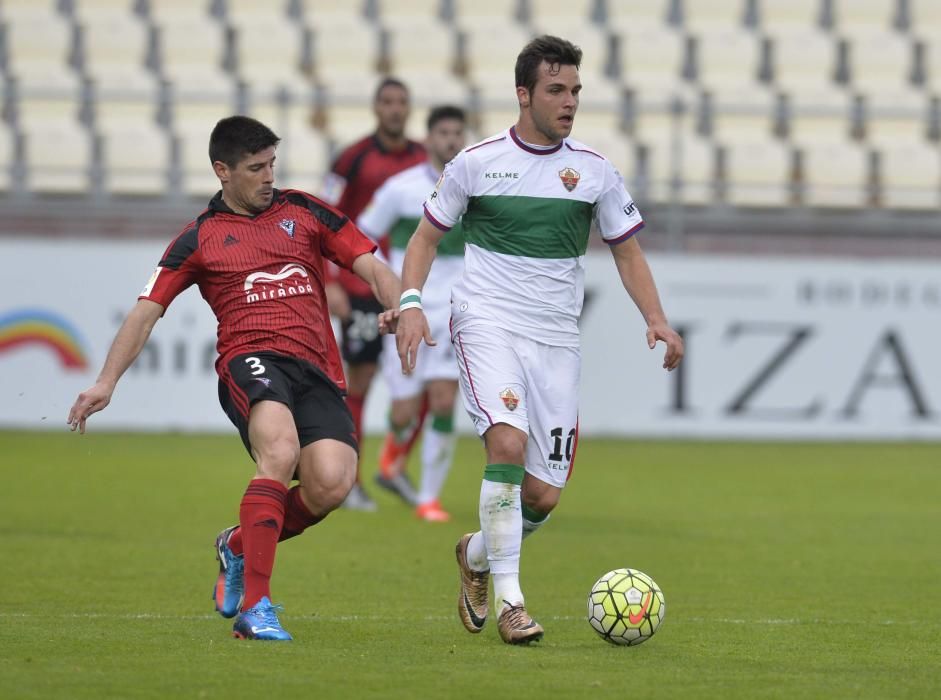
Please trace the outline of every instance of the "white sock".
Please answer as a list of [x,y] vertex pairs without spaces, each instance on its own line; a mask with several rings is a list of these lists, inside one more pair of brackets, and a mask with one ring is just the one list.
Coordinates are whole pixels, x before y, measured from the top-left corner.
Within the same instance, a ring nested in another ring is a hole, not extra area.
[[550,516],[548,515],[538,522],[534,522],[524,517],[522,521],[522,539],[525,540],[530,535],[537,531],[542,525],[546,523]]
[[[453,425],[450,420],[444,421],[437,417],[433,417],[425,426],[421,450],[422,466],[419,493],[419,503],[426,503],[439,498],[451,466],[457,437],[453,431]],[[443,427],[452,430],[439,430]]]
[[475,532],[468,542],[466,550],[466,559],[469,566],[472,570],[480,572],[489,571],[489,563],[487,557],[487,552],[482,531]]
[[[472,570],[480,572],[489,570],[489,565],[487,557],[487,553],[482,532],[478,531],[472,535],[468,542],[465,554],[466,560],[469,566]],[[547,515],[544,519],[538,522],[532,522],[524,517],[522,523],[522,539],[523,541],[541,527],[549,518]]]
[[520,484],[524,473],[522,465],[488,465],[480,490],[479,513],[482,533],[494,585],[494,608],[498,615],[506,603],[517,605],[524,603],[519,583],[519,564],[523,524],[520,495]]

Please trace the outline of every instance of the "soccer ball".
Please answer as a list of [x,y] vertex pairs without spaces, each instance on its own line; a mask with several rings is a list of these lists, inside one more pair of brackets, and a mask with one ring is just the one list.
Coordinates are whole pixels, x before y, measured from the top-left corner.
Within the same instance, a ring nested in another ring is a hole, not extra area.
[[605,640],[616,645],[636,646],[644,642],[654,635],[665,617],[665,602],[663,593],[650,576],[636,569],[622,568],[605,573],[593,586],[588,599],[588,621],[594,630]]

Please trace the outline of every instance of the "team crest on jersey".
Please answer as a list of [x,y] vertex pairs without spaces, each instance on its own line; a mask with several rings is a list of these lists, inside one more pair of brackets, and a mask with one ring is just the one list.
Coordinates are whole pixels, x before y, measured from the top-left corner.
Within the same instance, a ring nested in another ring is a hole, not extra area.
[[570,192],[576,188],[580,179],[580,174],[575,170],[569,167],[567,167],[559,172],[559,176],[565,189]]
[[507,388],[500,392],[500,397],[507,409],[511,411],[515,410],[518,407],[520,399],[518,395],[509,388]]
[[285,231],[288,236],[293,239],[294,235],[295,221],[290,219],[282,219],[278,224],[281,229]]

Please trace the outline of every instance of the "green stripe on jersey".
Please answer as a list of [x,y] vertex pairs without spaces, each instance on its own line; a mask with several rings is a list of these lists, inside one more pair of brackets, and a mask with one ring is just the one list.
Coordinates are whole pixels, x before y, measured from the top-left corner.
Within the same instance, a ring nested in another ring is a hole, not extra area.
[[[420,218],[407,218],[399,218],[389,231],[391,248],[405,250],[420,221]],[[438,255],[455,256],[464,256],[464,237],[460,221],[446,233],[440,242],[438,248]]]
[[484,195],[470,197],[463,219],[465,241],[500,254],[552,259],[574,258],[586,254],[593,209],[591,202],[556,198]]

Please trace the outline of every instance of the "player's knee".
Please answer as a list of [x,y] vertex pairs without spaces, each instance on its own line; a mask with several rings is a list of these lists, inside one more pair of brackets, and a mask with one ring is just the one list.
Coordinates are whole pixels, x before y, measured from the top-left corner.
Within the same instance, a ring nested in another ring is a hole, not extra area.
[[356,470],[355,463],[351,466],[345,465],[324,466],[316,470],[315,478],[302,479],[301,485],[307,502],[314,505],[318,515],[324,515],[337,508],[341,505],[352,488],[355,481]]
[[416,412],[414,411],[410,402],[402,401],[396,401],[392,403],[390,414],[390,419],[392,424],[397,428],[403,428],[411,423],[416,417]]
[[525,463],[525,456],[527,436],[522,431],[505,424],[499,424],[490,428],[485,435],[485,440],[489,464],[516,464],[521,465]]
[[300,448],[296,441],[286,439],[273,441],[255,452],[258,472],[265,476],[286,482],[290,480],[298,463],[300,455]]
[[453,414],[454,396],[432,394],[429,397],[428,409],[430,414],[434,416],[450,416]]

